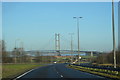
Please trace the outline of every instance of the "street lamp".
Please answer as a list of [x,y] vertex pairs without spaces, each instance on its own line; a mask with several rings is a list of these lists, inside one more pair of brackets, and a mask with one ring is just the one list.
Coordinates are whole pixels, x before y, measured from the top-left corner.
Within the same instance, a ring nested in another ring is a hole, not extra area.
[[17,63],[17,61],[16,54],[17,54],[16,51],[17,49],[16,42],[21,39],[16,39],[15,42],[15,49],[14,47],[15,51],[15,63]]
[[[17,41],[21,41],[20,46],[21,44],[21,48],[19,48],[20,52],[20,55],[24,54],[22,53],[23,49],[23,41],[22,43],[21,39],[16,39],[15,42],[15,49],[14,47],[15,51],[15,64],[17,61],[17,57],[16,59],[17,53],[17,48],[18,50],[17,44],[16,46]],[[22,59],[22,57],[20,60],[21,63]],[[20,56],[19,55],[19,57],[20,57]]]
[[115,33],[114,20],[114,0],[112,0],[112,26],[113,38],[113,48],[114,60],[114,68],[116,68],[116,52],[115,50],[116,46],[115,37]]
[[21,39],[16,39],[15,42],[15,48],[17,48],[16,44],[18,40],[19,41]]
[[71,34],[71,59],[71,63],[73,63],[73,54],[72,56],[73,48],[73,36],[72,35],[74,35],[74,33],[69,33],[70,36]]
[[[77,28],[78,40],[78,57],[80,57],[80,52],[79,39],[79,19],[83,17],[74,17],[72,18],[77,19]],[[80,66],[80,59],[78,59],[79,64]]]
[[24,49],[23,44],[25,44],[21,41],[20,45],[21,43],[20,47],[21,45],[20,52],[20,58],[21,56],[20,60],[21,64],[23,61],[23,57],[22,59],[23,55],[23,51]]

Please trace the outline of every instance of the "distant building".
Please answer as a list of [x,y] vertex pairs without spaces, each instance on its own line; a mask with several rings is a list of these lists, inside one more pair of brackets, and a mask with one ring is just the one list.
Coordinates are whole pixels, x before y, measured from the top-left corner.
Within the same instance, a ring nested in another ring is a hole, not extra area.
[[72,56],[55,56],[53,57],[60,58],[70,58]]

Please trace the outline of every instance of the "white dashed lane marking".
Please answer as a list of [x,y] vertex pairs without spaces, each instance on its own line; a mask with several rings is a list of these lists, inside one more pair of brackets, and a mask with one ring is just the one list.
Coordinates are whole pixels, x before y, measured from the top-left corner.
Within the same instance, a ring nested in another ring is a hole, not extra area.
[[63,77],[63,75],[60,76]]
[[57,74],[61,76],[59,77],[63,77],[63,75],[60,75],[60,74],[56,69],[54,66],[54,70],[58,73]]

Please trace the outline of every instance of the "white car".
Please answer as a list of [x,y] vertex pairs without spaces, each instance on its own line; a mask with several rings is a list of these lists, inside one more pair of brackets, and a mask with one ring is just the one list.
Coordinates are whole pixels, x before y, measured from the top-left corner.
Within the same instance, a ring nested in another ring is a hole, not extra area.
[[58,62],[53,62],[56,63]]

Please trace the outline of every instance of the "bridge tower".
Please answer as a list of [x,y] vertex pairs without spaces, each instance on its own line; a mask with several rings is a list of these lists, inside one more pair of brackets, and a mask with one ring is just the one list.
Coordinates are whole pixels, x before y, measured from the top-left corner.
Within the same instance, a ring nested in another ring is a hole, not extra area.
[[61,56],[60,51],[60,34],[55,34],[55,49],[58,54],[58,56]]

